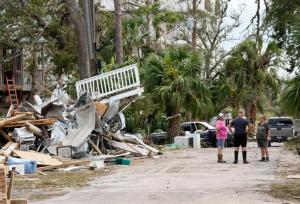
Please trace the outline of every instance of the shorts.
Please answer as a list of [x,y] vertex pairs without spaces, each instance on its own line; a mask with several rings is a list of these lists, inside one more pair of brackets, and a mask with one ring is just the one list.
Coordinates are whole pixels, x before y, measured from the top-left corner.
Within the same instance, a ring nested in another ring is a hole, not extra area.
[[246,147],[247,145],[247,134],[245,133],[234,133],[234,147],[240,147],[238,146]]
[[217,139],[217,146],[223,148],[224,148],[225,144],[225,139]]
[[266,139],[262,138],[258,138],[257,141],[257,143],[259,148],[264,148],[268,147],[268,141]]

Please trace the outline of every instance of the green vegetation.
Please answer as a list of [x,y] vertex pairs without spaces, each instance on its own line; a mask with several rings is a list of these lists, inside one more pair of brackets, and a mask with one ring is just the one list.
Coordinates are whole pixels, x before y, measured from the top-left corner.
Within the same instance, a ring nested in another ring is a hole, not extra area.
[[[72,0],[34,1],[0,1],[0,50],[11,49],[25,53],[24,66],[34,72],[42,58],[49,60],[46,74],[58,79],[63,72],[70,77],[68,91],[74,96],[74,81],[94,74],[111,70],[129,64],[138,63],[141,75],[141,79],[146,91],[143,99],[137,101],[125,111],[128,132],[139,132],[145,135],[158,130],[168,131],[170,137],[177,135],[179,122],[186,120],[208,120],[222,110],[230,110],[234,113],[239,109],[245,109],[247,117],[254,121],[257,112],[279,113],[300,116],[299,72],[300,40],[300,6],[297,0],[288,1],[274,0],[265,8],[261,5],[267,1],[257,0],[258,11],[254,17],[246,38],[230,49],[225,49],[223,43],[231,41],[230,36],[241,26],[240,17],[242,10],[231,12],[228,1],[218,0],[214,5],[209,1],[205,2],[205,8],[201,8],[200,0],[179,1],[185,4],[187,11],[174,11],[162,6],[160,1],[139,1],[121,2],[121,0],[114,0],[114,4],[122,5],[121,24],[113,23],[121,20],[114,11],[105,9],[100,1],[94,5],[95,13],[95,35],[90,43],[86,37],[92,35],[86,24],[84,5]],[[281,67],[297,76],[286,81],[276,74]],[[12,62],[3,60],[5,67],[11,66]],[[267,35],[272,31],[272,39],[265,40]],[[2,57],[6,58],[13,54],[4,52]],[[88,46],[92,46],[95,53],[89,53]],[[36,55],[41,49],[45,51],[43,55]],[[266,10],[266,17],[258,15]]]

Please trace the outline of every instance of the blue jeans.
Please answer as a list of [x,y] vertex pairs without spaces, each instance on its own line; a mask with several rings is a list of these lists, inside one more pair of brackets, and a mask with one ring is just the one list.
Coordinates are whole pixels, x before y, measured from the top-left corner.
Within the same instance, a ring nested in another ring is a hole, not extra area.
[[217,146],[223,148],[224,148],[225,144],[225,139],[217,139]]

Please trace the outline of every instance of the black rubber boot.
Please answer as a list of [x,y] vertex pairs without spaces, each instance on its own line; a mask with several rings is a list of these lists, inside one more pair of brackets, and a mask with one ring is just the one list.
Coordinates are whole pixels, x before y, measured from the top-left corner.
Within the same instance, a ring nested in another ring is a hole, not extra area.
[[258,161],[263,162],[267,159],[264,157],[262,157],[262,159]]
[[243,158],[243,162],[244,164],[248,164],[249,162],[247,160],[247,151],[242,151]]
[[239,151],[234,151],[234,162],[232,163],[237,164],[238,162],[238,157]]

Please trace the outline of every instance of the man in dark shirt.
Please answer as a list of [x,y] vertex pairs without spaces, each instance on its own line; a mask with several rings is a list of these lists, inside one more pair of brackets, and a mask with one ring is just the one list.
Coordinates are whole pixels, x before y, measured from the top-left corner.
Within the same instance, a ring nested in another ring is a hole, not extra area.
[[[229,130],[230,132],[234,134],[234,146],[235,148],[234,155],[235,161],[234,159],[234,164],[237,164],[238,162],[239,147],[242,146],[243,163],[246,164],[250,163],[247,160],[247,148],[246,150],[247,142],[247,135],[249,124],[248,119],[247,121],[244,117],[244,112],[240,110],[238,113],[238,117],[231,122],[229,126]],[[233,133],[232,126],[234,129],[234,133]]]

